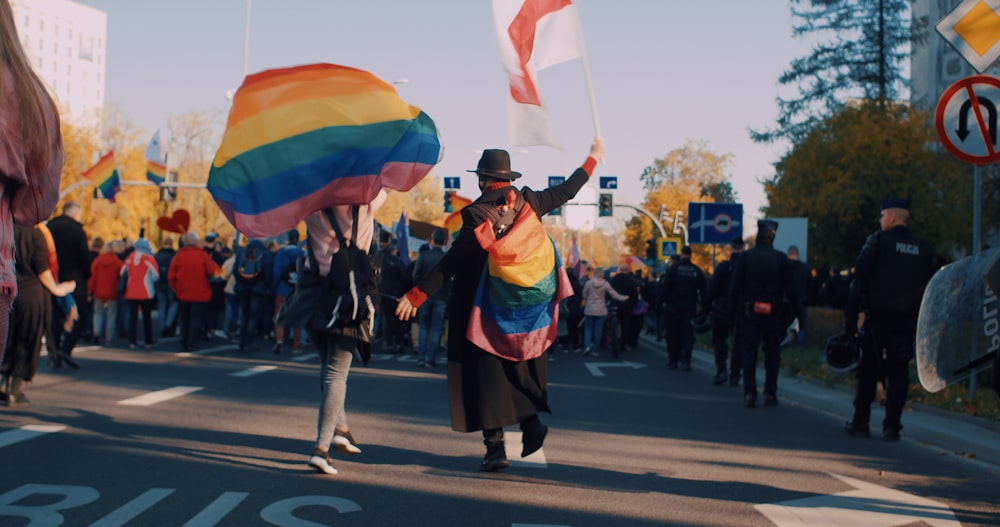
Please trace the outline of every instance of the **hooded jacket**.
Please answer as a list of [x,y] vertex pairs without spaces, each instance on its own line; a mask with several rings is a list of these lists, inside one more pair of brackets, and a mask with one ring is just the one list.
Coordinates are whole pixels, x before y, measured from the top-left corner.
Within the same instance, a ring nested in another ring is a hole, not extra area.
[[117,300],[118,296],[117,287],[122,268],[124,264],[114,252],[102,252],[91,264],[90,278],[87,283],[88,291],[92,294],[94,298],[101,300]]
[[159,267],[156,260],[152,254],[148,240],[140,239],[135,242],[133,253],[126,258],[124,271],[129,276],[124,296],[128,300],[149,300],[155,297],[156,284],[159,279]]

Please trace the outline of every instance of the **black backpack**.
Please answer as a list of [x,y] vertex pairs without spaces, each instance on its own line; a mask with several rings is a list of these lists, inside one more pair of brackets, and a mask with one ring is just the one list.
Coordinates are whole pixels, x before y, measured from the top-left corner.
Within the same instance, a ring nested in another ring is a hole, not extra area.
[[262,261],[263,254],[260,253],[261,248],[253,245],[248,245],[237,269],[237,279],[244,284],[254,284],[259,280],[261,275],[263,266]]
[[[329,272],[325,277],[321,277],[317,285],[320,289],[318,312],[313,318],[314,329],[333,331],[349,328],[356,328],[366,324],[369,331],[373,324],[378,296],[378,292],[375,269],[367,251],[357,246],[357,238],[359,215],[359,206],[352,207],[353,221],[351,237],[348,241],[330,209],[323,210],[336,234],[340,248],[332,257]],[[314,273],[319,268],[310,244],[307,252]]]

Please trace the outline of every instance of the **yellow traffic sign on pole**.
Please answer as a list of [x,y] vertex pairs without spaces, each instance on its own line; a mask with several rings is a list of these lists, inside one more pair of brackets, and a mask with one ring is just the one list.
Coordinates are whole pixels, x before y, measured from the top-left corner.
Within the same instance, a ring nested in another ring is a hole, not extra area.
[[965,0],[937,23],[936,28],[939,34],[975,69],[981,73],[990,67],[1000,56],[1000,0]]

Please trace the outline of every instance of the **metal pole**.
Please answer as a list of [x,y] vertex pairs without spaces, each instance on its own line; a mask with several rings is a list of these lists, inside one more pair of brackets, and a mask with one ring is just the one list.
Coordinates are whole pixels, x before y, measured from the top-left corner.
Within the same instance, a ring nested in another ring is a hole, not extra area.
[[[980,254],[982,242],[981,239],[982,209],[982,169],[981,165],[974,166],[973,225],[973,246],[972,255],[975,257]],[[977,375],[974,371],[969,378],[969,397],[971,398],[975,396],[977,388]]]
[[250,29],[251,0],[246,0],[246,11],[245,34],[244,51],[243,72],[244,78],[248,73],[249,42]]

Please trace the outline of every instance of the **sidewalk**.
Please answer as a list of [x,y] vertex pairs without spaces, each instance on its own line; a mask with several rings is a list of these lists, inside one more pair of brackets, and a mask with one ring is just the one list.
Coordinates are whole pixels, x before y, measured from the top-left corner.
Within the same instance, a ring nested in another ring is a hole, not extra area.
[[[1000,470],[1000,423],[922,405],[916,404],[903,413],[903,428],[901,435],[903,441],[914,441],[939,451],[967,458],[995,470]],[[836,417],[831,420],[831,433],[843,433],[846,440],[850,438],[841,429],[843,423],[851,418],[853,411],[853,391],[841,386],[827,386],[823,383],[806,378],[789,375],[782,372],[778,384],[780,401],[816,409]],[[692,368],[714,374],[715,370],[714,356],[710,350],[694,349],[692,356]],[[883,419],[884,409],[876,404],[872,410],[871,420],[873,433],[871,440],[881,440],[878,425]],[[641,340],[665,356],[665,344],[642,332]],[[757,369],[759,386],[763,384],[763,368],[760,364]]]

